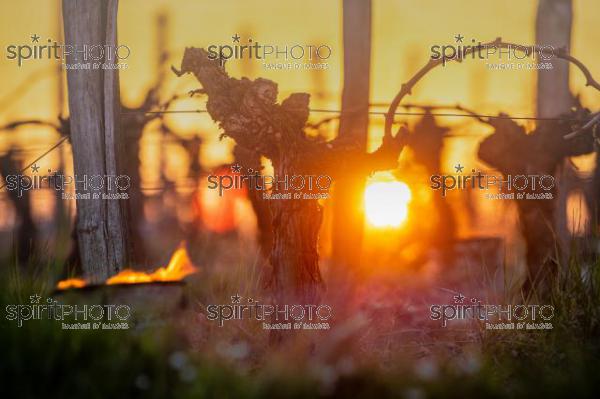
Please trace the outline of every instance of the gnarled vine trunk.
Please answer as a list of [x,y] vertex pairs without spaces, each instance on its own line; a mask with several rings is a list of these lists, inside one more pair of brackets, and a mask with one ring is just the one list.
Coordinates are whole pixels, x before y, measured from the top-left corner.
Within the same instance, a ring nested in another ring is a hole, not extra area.
[[[292,199],[283,201],[274,200],[271,206],[273,225],[273,246],[270,259],[273,270],[272,279],[277,297],[283,302],[298,299],[306,300],[310,302],[317,300],[321,281],[321,276],[319,268],[319,257],[317,248],[319,231],[322,220],[322,208],[315,199]],[[288,293],[287,289],[293,287],[293,291]]]
[[[230,78],[225,71],[222,60],[210,59],[206,50],[187,47],[179,70],[172,68],[176,74],[193,73],[203,87],[200,91],[208,96],[206,107],[212,119],[219,123],[225,134],[234,139],[237,145],[250,152],[254,159],[264,156],[272,162],[276,181],[291,180],[297,175],[306,180],[311,176],[326,176],[331,182],[340,171],[365,175],[374,170],[383,170],[396,167],[399,154],[403,146],[399,140],[387,134],[381,147],[369,155],[355,139],[341,137],[329,142],[323,142],[308,137],[304,131],[309,114],[309,94],[295,93],[277,104],[277,86],[274,82],[260,78],[255,80]],[[270,253],[271,274],[269,280],[272,284],[275,297],[279,303],[313,303],[317,300],[321,285],[321,275],[319,270],[318,235],[322,220],[322,209],[315,197],[304,198],[305,194],[322,194],[327,192],[328,187],[290,187],[274,184],[272,194],[291,195],[285,199],[267,199],[272,221],[273,243]]]

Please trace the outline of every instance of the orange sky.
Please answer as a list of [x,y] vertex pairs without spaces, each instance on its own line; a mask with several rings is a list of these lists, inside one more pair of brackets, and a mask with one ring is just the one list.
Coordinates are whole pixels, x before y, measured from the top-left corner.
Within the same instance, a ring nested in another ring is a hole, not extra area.
[[[264,43],[326,43],[334,49],[329,68],[316,81],[313,73],[302,71],[265,71],[258,65],[249,71],[251,77],[266,77],[277,81],[282,97],[294,91],[315,92],[317,83],[329,96],[323,101],[313,102],[313,108],[338,108],[341,79],[341,1],[310,0],[301,2],[269,0],[245,1],[227,0],[211,1],[121,0],[119,12],[119,41],[131,47],[132,55],[128,60],[129,68],[121,74],[122,95],[125,103],[135,104],[153,80],[155,48],[155,17],[160,10],[167,11],[170,21],[168,44],[172,50],[172,63],[177,65],[186,46],[205,46],[212,43],[228,43],[233,33],[249,34]],[[460,33],[466,37],[487,40],[500,36],[513,42],[533,43],[536,2],[517,0],[498,2],[467,0],[449,2],[429,0],[413,1],[395,1],[373,0],[372,102],[389,102],[401,82],[427,60],[431,44],[451,43],[454,34]],[[535,72],[515,71],[486,71],[482,63],[472,62],[464,65],[451,65],[434,71],[416,87],[411,101],[443,103],[459,103],[484,112],[495,112],[502,110],[521,115],[533,115]],[[1,102],[0,121],[29,117],[53,118],[56,113],[56,84],[53,75],[44,72],[52,69],[53,61],[28,62],[18,69],[14,62],[2,57],[0,61],[0,99],[4,99],[34,74],[41,75],[16,102]],[[3,3],[0,24],[3,51],[9,44],[27,44],[31,34],[36,33],[43,37],[57,38],[58,1],[23,0],[18,2]],[[600,3],[592,0],[575,0],[572,52],[594,71],[600,69],[600,53],[596,50],[600,35],[594,16],[600,15]],[[590,89],[583,89],[583,78],[578,71],[572,70],[572,90],[581,95],[586,105],[600,104],[600,94]],[[197,86],[192,77],[178,79],[172,76],[166,96]],[[199,127],[215,129],[206,116],[196,116],[187,122],[181,117],[180,126],[193,132]],[[242,67],[231,61],[228,70],[235,76],[240,76]],[[227,152],[215,146],[213,164]],[[43,134],[29,128],[27,139]],[[4,147],[6,138],[0,138],[0,147]],[[378,129],[373,128],[373,137],[378,136]],[[465,121],[453,119],[451,123],[461,123]]]
[[[297,90],[312,93],[323,90],[328,96],[320,100],[314,98],[311,107],[339,109],[342,72],[341,23],[341,1],[221,0],[215,1],[177,0],[121,0],[119,11],[119,41],[131,48],[132,54],[127,61],[129,68],[120,74],[123,101],[128,105],[136,105],[154,80],[156,48],[156,15],[163,10],[169,17],[168,45],[172,52],[170,62],[178,66],[185,46],[205,46],[215,43],[229,43],[233,34],[252,37],[263,43],[325,43],[333,48],[329,70],[320,72],[263,70],[261,66],[245,67],[238,61],[229,62],[228,71],[234,76],[265,77],[278,82],[281,98]],[[528,44],[534,43],[536,1],[510,0],[499,2],[472,0],[439,1],[435,0],[373,0],[373,35],[371,76],[371,102],[389,102],[404,80],[427,61],[432,44],[452,44],[455,33],[486,42],[499,36],[509,41]],[[474,61],[438,68],[417,85],[410,101],[426,103],[451,104],[459,103],[484,113],[508,112],[514,115],[534,115],[535,71],[487,71],[483,63]],[[0,59],[0,123],[23,118],[53,119],[57,113],[57,74],[52,72],[57,62],[41,60],[26,62],[20,69],[3,55]],[[0,23],[2,52],[11,44],[29,44],[31,34],[37,34],[44,38],[60,39],[59,0],[21,0],[17,2],[3,2]],[[600,12],[600,2],[593,0],[574,0],[574,17],[571,52],[585,63],[596,76],[600,76],[599,27],[596,19]],[[172,117],[168,120],[185,136],[201,131],[206,143],[202,157],[205,166],[211,167],[228,160],[231,141],[218,141],[218,127],[205,114]],[[58,140],[44,128],[26,128],[11,134],[0,135],[0,152],[16,141],[30,147],[25,159],[31,159]],[[477,139],[448,141],[447,169],[457,160],[473,160]],[[583,87],[584,81],[578,70],[571,68],[571,89],[581,95],[584,104],[596,110],[600,107],[600,93]],[[192,76],[178,78],[170,74],[164,97],[185,92],[199,86]],[[486,127],[461,118],[445,118],[444,123],[462,126],[472,134],[481,135],[487,132]],[[177,148],[173,146],[167,174],[175,177],[186,163]],[[152,132],[148,132],[142,157],[144,162],[152,162],[156,153]],[[381,118],[374,116],[371,131],[371,147],[376,146],[381,134]],[[202,102],[178,103],[178,108],[202,108]],[[57,158],[55,152],[46,159],[47,167],[56,167]],[[13,93],[21,86],[27,89],[15,99]],[[154,177],[150,168],[145,168],[148,180]],[[322,118],[323,114],[315,114],[314,119]]]

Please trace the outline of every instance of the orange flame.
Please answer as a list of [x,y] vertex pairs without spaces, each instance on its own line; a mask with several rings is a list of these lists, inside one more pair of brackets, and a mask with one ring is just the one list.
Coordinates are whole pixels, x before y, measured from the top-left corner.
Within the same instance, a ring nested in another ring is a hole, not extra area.
[[64,290],[74,288],[81,288],[85,286],[87,282],[83,279],[79,278],[71,278],[65,280],[59,281],[57,285],[57,289],[62,290]]
[[182,279],[188,275],[196,272],[198,270],[193,265],[183,244],[175,252],[171,258],[168,266],[160,268],[149,274],[145,272],[137,271],[130,269],[126,269],[114,276],[109,278],[106,282],[107,285],[116,284],[131,284],[152,282],[161,281],[177,281]]
[[[181,280],[187,276],[198,271],[191,261],[184,245],[182,243],[176,251],[175,251],[166,267],[161,267],[150,273],[128,269],[123,270],[117,274],[107,279],[105,283],[108,285],[119,284],[134,284],[164,281],[177,281]],[[60,281],[57,286],[57,289],[62,290],[72,288],[81,288],[87,284],[86,280],[76,278]]]

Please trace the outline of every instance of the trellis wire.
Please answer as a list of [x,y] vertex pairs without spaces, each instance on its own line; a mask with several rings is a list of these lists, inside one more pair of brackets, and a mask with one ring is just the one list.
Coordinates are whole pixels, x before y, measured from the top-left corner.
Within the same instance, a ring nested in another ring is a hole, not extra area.
[[[410,112],[395,112],[394,115],[399,116],[422,116],[426,115],[448,117],[462,117],[481,118],[500,119],[523,120],[556,121],[562,121],[583,122],[587,120],[583,119],[573,118],[549,117],[517,116],[501,115],[478,114],[434,112]],[[195,109],[193,110],[167,110],[145,111],[122,111],[121,114],[134,114],[138,113],[147,114],[183,114],[208,113],[207,109]],[[350,113],[352,112],[332,109],[309,109],[309,112],[314,113],[324,113],[337,114]],[[374,115],[385,116],[388,112],[380,111],[368,111],[368,115]]]
[[[395,112],[394,115],[399,116],[422,116],[426,115],[448,117],[461,117],[482,118],[499,119],[522,120],[557,121],[584,122],[586,120],[574,118],[546,117],[518,116],[477,114],[473,113],[456,113],[422,112]],[[146,111],[121,111],[120,114],[130,114],[134,113],[151,114],[183,114],[208,113],[207,109],[196,109],[194,110],[168,110]],[[20,173],[22,173],[39,161],[67,140],[69,136],[65,136],[21,170]],[[347,111],[338,110],[332,109],[308,109],[312,113],[320,113],[341,114],[349,112]],[[387,112],[381,111],[366,111],[370,115],[386,116]],[[0,189],[4,188],[7,183],[3,183],[0,187]]]

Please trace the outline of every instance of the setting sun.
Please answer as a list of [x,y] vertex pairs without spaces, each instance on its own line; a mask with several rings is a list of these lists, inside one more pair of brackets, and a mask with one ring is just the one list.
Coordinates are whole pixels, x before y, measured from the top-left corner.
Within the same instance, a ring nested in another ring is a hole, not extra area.
[[375,227],[399,227],[406,219],[408,215],[408,204],[411,199],[411,192],[409,188],[405,183],[397,181],[389,181],[387,182],[373,182],[368,184],[365,190],[364,198],[365,202],[365,210],[367,219],[370,224]]

